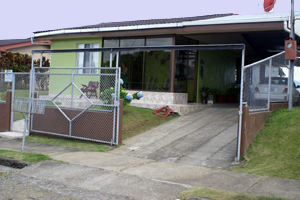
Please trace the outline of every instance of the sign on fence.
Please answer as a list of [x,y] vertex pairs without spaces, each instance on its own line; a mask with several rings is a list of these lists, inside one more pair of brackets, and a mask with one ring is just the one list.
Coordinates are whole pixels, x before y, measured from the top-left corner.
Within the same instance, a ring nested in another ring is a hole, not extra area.
[[5,70],[5,82],[12,82],[12,78],[13,74],[12,75],[13,71],[14,70]]

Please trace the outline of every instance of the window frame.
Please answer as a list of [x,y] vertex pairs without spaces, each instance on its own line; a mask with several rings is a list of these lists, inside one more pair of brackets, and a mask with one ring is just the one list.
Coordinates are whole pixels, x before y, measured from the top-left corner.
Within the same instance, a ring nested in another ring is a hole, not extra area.
[[[90,68],[98,68],[99,64],[99,52],[78,52],[76,58],[76,68],[80,68],[82,67],[83,69],[78,69],[76,70],[77,72],[77,74],[96,74],[97,70],[93,69],[84,69],[85,68],[85,67]],[[77,44],[77,49],[95,48],[99,48],[99,43],[79,43],[81,44]],[[89,48],[88,46],[89,44]],[[89,66],[86,66],[87,65]]]

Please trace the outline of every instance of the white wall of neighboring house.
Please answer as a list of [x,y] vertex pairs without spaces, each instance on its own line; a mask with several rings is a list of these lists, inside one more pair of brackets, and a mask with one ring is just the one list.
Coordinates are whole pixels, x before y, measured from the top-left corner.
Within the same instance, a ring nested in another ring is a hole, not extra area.
[[[8,51],[13,51],[11,52],[15,53],[19,52],[21,54],[25,54],[32,55],[31,52],[31,50],[43,50],[50,49],[50,46],[48,45],[34,45],[29,46],[21,47],[9,49],[5,50]],[[48,53],[44,53],[43,56],[50,60],[50,54]],[[40,54],[35,54],[34,57],[35,60],[40,58]]]
[[296,17],[295,24],[295,34],[297,34],[300,38],[300,16],[296,16],[295,19]]

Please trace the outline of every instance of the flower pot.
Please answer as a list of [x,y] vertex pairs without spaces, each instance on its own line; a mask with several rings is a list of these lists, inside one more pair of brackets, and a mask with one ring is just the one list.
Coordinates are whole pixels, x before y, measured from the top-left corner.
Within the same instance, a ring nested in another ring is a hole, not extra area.
[[234,99],[234,95],[228,95],[226,96],[227,100],[227,103],[234,103],[235,97]]
[[225,95],[219,94],[221,95],[217,95],[217,103],[224,103],[225,99]]

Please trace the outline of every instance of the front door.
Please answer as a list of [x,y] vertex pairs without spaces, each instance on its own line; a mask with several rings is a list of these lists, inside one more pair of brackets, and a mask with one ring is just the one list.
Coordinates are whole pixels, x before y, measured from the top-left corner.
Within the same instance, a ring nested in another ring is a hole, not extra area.
[[197,51],[192,51],[180,50],[177,55],[176,58],[176,63],[175,84],[175,92],[181,92],[188,93],[188,101],[191,102],[196,102],[197,86],[197,69],[198,63],[197,59],[198,55]]

